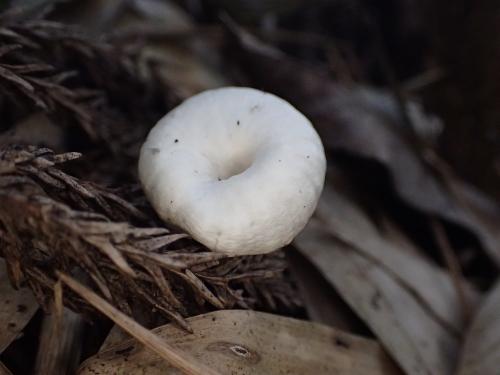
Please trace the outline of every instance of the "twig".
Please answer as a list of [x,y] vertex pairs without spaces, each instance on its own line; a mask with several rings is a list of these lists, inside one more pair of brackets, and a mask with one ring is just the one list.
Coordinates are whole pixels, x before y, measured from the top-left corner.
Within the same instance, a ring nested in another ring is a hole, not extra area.
[[0,363],[0,375],[12,375],[12,373],[6,368],[8,367],[5,367],[1,361]]
[[460,264],[449,242],[442,224],[436,218],[431,218],[430,221],[432,230],[439,249],[444,260],[451,274],[452,280],[455,286],[460,305],[462,306],[463,316],[464,322],[467,324],[471,316],[472,311],[471,306],[467,298],[463,284],[463,280],[464,280]]
[[58,277],[71,289],[96,309],[105,315],[137,340],[156,353],[170,364],[188,375],[218,375],[219,373],[201,363],[189,354],[173,347],[155,334],[145,328],[129,317],[122,313],[107,302],[102,298],[66,274],[58,272]]
[[[62,284],[59,282],[54,285],[54,300],[52,306],[52,314],[45,317],[44,320],[34,373],[38,375],[67,374],[74,373],[77,367],[80,359],[82,342],[82,337],[84,322],[81,316],[73,312],[68,309],[64,309],[63,303]],[[51,351],[46,349],[51,347]]]

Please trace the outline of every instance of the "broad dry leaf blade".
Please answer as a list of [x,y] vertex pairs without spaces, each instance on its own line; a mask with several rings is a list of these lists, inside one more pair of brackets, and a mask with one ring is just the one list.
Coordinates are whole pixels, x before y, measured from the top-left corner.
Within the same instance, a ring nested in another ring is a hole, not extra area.
[[382,266],[345,243],[337,240],[317,224],[311,223],[295,240],[296,246],[321,272],[333,285],[351,307],[369,326],[408,375],[444,375],[452,373],[458,348],[458,340],[430,314],[428,309],[422,305],[412,292],[407,289]]
[[[172,345],[190,353],[201,362],[215,369],[221,374],[298,374],[393,375],[401,373],[384,353],[378,344],[370,340],[358,337],[318,324],[254,311],[226,310],[202,315],[187,319],[195,332],[191,334],[177,328],[171,324],[154,329],[155,333]],[[91,358],[82,365],[79,375],[89,375],[97,371],[101,374],[112,374],[123,373],[132,374],[164,375],[177,373],[156,355],[144,349],[135,340],[128,340]]]
[[0,259],[0,354],[18,337],[22,330],[31,319],[39,307],[30,289],[24,288],[17,290],[13,289],[10,284],[3,259]]
[[458,373],[460,375],[500,375],[500,283],[499,281],[486,298],[476,314],[465,340],[464,346],[462,350],[462,355]]
[[[382,237],[378,230],[362,211],[353,202],[331,187],[325,187],[323,194],[318,205],[317,216],[325,225],[326,230],[340,239],[352,245],[367,257],[373,260],[395,277],[419,299],[445,327],[457,335],[462,331],[464,322],[461,304],[453,284],[451,276],[442,269],[433,264],[418,253],[406,251],[401,243],[392,243],[389,238]],[[474,305],[479,296],[470,285],[464,281],[467,297]]]
[[366,331],[364,326],[341,298],[329,282],[318,272],[317,268],[302,255],[293,248],[286,251],[287,259],[290,264],[290,271],[297,285],[298,291],[304,303],[304,307],[310,320],[353,333],[361,334]]

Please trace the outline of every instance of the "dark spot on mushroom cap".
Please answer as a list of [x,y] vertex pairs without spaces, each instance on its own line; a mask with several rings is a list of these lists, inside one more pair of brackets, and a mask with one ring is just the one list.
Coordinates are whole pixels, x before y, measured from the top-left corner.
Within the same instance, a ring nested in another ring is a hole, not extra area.
[[159,153],[160,151],[160,149],[158,148],[151,148],[149,149],[153,155],[155,155]]
[[9,329],[10,328],[15,328],[16,327],[16,323],[10,322],[8,324]]
[[237,121],[237,126],[241,125],[240,124],[240,121],[238,119]]
[[27,311],[27,307],[25,305],[21,304],[20,303],[17,307],[17,312],[22,313]]
[[173,202],[173,200],[170,200],[170,204],[174,203]]
[[250,112],[254,112],[260,109],[261,107],[261,106],[257,104],[258,105],[255,105],[250,108]]
[[174,143],[178,143],[179,141],[180,140],[176,139],[175,138]]
[[305,157],[308,159],[311,157],[308,155]]

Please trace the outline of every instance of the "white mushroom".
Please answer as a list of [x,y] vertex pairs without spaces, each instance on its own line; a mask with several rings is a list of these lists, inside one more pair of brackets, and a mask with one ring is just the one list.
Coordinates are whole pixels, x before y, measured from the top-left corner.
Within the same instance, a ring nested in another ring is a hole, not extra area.
[[315,209],[324,183],[326,162],[321,140],[308,119],[287,102],[271,94],[248,88],[227,87],[203,92],[190,98],[163,117],[151,131],[142,147],[139,162],[139,176],[148,199],[162,219],[178,225],[211,250],[238,255],[267,253],[289,244],[304,227]]

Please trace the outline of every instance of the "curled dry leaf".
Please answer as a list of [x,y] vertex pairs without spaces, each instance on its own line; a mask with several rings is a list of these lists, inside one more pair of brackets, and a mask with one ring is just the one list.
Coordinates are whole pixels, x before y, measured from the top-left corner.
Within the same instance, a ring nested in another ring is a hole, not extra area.
[[[477,235],[491,259],[500,267],[500,252],[497,245],[500,239],[498,224],[500,220],[500,210],[497,204],[484,196],[474,189],[450,174],[436,175],[432,167],[425,163],[422,152],[410,144],[404,132],[395,130],[404,122],[395,109],[378,105],[357,92],[362,90],[356,90],[341,90],[333,100],[332,122],[336,125],[331,128],[330,145],[333,149],[346,151],[350,153],[377,161],[384,165],[391,174],[395,188],[400,197],[418,209],[461,225]],[[419,123],[423,123],[432,128],[433,120],[419,115]],[[378,101],[382,101],[382,93],[372,93]]]
[[[16,290],[11,287],[4,260],[0,259],[0,354],[20,335],[23,329],[33,316],[38,309],[38,305],[31,291],[26,288]],[[1,366],[0,369],[1,374]]]
[[[294,309],[299,303],[290,282],[283,274],[286,264],[283,254],[278,252],[265,256],[233,258],[209,251],[183,233],[172,233],[165,227],[147,227],[152,220],[119,196],[104,188],[68,175],[56,167],[58,163],[78,157],[73,153],[56,155],[49,150],[30,147],[0,149],[0,238],[3,254],[11,270],[13,284],[17,285],[25,278],[43,307],[49,311],[54,287],[56,270],[64,271],[86,280],[104,296],[129,315],[140,305],[147,305],[152,315],[156,312],[189,330],[183,317],[194,315],[214,308],[251,307]],[[89,313],[89,305],[69,293],[64,300],[68,307]],[[133,226],[134,222],[143,226]]]
[[[221,374],[281,374],[285,373],[302,374],[381,374],[388,375],[401,373],[378,344],[370,340],[357,337],[323,325],[252,311],[229,310],[215,312],[194,317],[187,319],[194,333],[186,333],[171,325],[162,326],[152,331],[162,339],[196,358],[202,363],[212,368]],[[109,348],[86,361],[80,368],[79,374],[114,374],[118,373],[137,374],[143,373],[154,374],[173,374],[177,372],[165,362],[159,361],[158,356],[142,347],[135,340],[129,340]]]
[[[357,314],[365,321],[405,372],[411,375],[423,374],[430,375],[452,374],[458,349],[458,339],[449,328],[444,325],[414,293],[410,288],[378,261],[348,244],[335,238],[318,223],[313,222],[295,239],[295,244],[304,256],[308,258],[333,285],[339,293]],[[450,298],[445,294],[442,298]]]
[[500,283],[497,283],[485,298],[470,326],[463,345],[458,373],[460,375],[495,375],[499,374],[500,364]]

